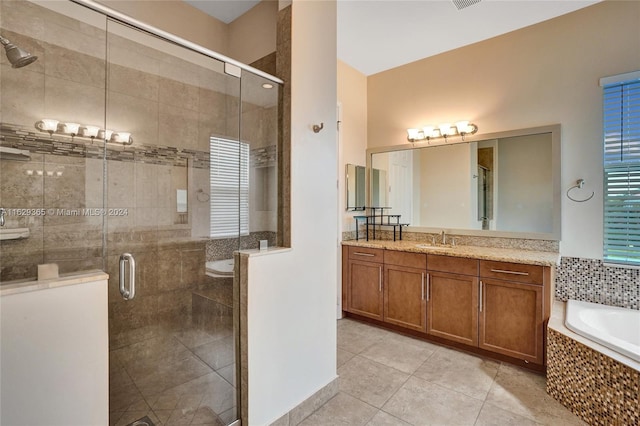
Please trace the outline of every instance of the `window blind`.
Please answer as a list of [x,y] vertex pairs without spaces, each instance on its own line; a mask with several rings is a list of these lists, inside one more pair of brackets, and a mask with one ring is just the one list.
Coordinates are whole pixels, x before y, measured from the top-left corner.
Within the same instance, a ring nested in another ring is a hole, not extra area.
[[604,259],[609,262],[636,265],[640,265],[640,79],[605,86],[603,92],[604,167]]
[[211,238],[234,237],[241,235],[248,235],[249,231],[249,144],[220,138],[210,137],[210,234]]

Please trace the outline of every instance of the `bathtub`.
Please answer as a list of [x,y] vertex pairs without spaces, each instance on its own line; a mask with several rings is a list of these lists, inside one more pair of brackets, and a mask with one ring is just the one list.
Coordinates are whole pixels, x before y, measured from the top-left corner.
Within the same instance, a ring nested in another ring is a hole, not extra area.
[[633,310],[573,300],[569,300],[566,306],[565,325],[570,330],[634,360],[640,363],[640,310]]

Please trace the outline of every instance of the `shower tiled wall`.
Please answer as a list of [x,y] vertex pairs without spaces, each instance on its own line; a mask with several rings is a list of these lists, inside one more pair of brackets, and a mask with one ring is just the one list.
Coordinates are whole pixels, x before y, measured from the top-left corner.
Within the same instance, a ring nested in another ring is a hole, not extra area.
[[[209,231],[209,213],[208,196],[208,156],[210,135],[237,138],[240,84],[221,72],[221,66],[212,60],[189,61],[114,34],[106,35],[104,28],[75,20],[29,2],[17,0],[3,3],[0,23],[4,35],[40,57],[34,64],[18,70],[12,69],[1,54],[0,144],[30,151],[32,155],[29,162],[3,161],[0,177],[0,203],[3,207],[26,208],[54,207],[73,210],[102,207],[105,194],[108,207],[125,209],[126,215],[107,217],[108,233],[152,230],[169,238],[205,238]],[[102,267],[102,217],[56,215],[43,217],[8,217],[8,227],[30,227],[30,239],[0,242],[3,258],[0,275],[2,281],[34,276],[36,264],[46,262],[59,262],[61,272]],[[275,167],[277,160],[274,150],[277,134],[277,107],[264,107],[245,101],[242,105],[242,139],[251,143],[252,163],[255,168]],[[125,148],[109,145],[106,155],[108,181],[103,195],[103,149],[88,139],[45,134],[34,129],[34,123],[43,118],[99,125],[106,120],[108,128],[130,131],[135,145]],[[180,224],[176,218],[174,180],[183,175],[189,186],[189,224]],[[251,211],[251,233],[276,233],[275,211]],[[262,235],[247,240],[271,239]],[[110,62],[105,61],[107,48]]]
[[570,299],[640,310],[640,269],[625,268],[605,264],[602,260],[566,257],[562,257],[556,273],[556,299],[564,301]]

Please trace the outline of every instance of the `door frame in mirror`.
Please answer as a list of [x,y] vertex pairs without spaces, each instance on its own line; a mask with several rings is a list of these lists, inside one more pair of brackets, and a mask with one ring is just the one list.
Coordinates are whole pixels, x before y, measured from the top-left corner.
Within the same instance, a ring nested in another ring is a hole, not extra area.
[[[366,189],[367,180],[366,175],[366,167],[349,163],[345,164],[345,211],[365,211]],[[358,175],[361,170],[364,178],[364,182],[362,182],[363,187],[362,188],[363,192],[360,197],[358,193],[359,183]],[[349,190],[350,182],[350,178],[352,180],[355,189],[352,195]],[[358,199],[362,199],[362,205],[358,205]],[[350,197],[352,197],[353,202],[350,202]]]
[[[459,235],[512,238],[535,239],[561,241],[561,205],[562,199],[561,180],[562,176],[561,157],[562,152],[561,143],[561,124],[551,125],[475,135],[465,138],[465,140],[452,143],[446,143],[441,140],[431,144],[427,141],[372,148],[366,149],[366,197],[367,205],[371,205],[372,159],[373,154],[405,150],[409,150],[446,145],[477,142],[488,140],[525,136],[547,133],[551,133],[553,205],[552,231],[548,233],[520,232],[489,230],[455,229],[449,229],[445,231]],[[406,232],[439,233],[443,228],[431,227],[410,227],[405,228]]]

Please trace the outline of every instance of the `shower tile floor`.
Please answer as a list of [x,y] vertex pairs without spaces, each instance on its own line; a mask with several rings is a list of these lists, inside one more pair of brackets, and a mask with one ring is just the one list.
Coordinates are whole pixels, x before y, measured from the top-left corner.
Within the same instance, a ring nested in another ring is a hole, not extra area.
[[487,359],[407,337],[349,319],[338,320],[337,345],[337,360],[339,380],[339,393],[299,424],[303,426],[337,426],[482,425],[506,425],[523,426],[546,425],[586,425],[581,420],[546,393],[545,377],[508,364]]
[[117,335],[112,341],[110,355],[110,426],[124,426],[147,415],[157,425],[228,425],[236,418],[235,363],[235,349],[232,326],[229,321],[205,328],[191,325],[190,321],[182,326],[152,326]]

